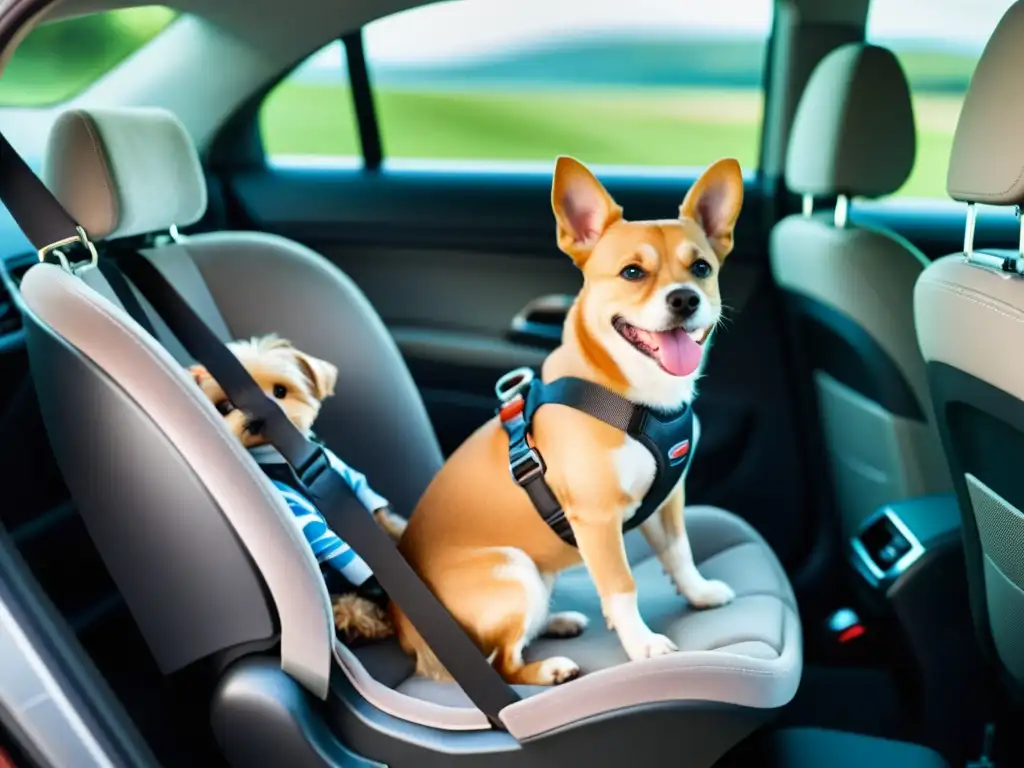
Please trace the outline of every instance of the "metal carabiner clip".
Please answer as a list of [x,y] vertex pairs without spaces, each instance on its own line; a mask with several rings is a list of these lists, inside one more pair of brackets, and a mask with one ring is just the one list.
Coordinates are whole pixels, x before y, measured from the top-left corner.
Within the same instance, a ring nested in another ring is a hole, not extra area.
[[495,386],[495,392],[499,400],[503,403],[509,402],[529,387],[535,378],[533,370],[528,367],[521,367],[508,372],[499,378]]

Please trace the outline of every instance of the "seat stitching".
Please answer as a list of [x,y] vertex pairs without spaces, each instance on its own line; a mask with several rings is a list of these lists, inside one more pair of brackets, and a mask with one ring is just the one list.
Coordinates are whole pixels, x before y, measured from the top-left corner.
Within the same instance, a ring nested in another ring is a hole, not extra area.
[[[780,649],[775,647],[772,643],[761,637],[750,636],[732,640],[729,642],[709,648],[708,651],[718,651],[729,646],[745,643],[757,643],[765,646],[769,648],[778,655],[781,655]],[[735,654],[742,657],[745,654]]]
[[1024,315],[1018,312],[1012,313],[999,307],[1009,307],[1010,305],[973,290],[965,288],[955,283],[944,280],[932,280],[924,285],[935,290],[953,295],[1020,324],[1024,321]]

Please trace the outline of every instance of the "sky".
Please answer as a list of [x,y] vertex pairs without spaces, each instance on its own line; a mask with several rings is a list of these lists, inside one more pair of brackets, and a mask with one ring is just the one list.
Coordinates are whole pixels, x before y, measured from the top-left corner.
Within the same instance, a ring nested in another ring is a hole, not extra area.
[[[573,34],[619,32],[693,35],[705,32],[767,35],[772,21],[772,0],[563,0],[449,0],[386,17],[369,25],[364,31],[367,56],[372,62],[385,65],[435,62],[471,58],[566,36],[569,30]],[[979,50],[1012,0],[873,0],[868,22],[868,40],[904,38],[945,40]],[[341,63],[341,47],[332,44],[310,66],[337,69]]]

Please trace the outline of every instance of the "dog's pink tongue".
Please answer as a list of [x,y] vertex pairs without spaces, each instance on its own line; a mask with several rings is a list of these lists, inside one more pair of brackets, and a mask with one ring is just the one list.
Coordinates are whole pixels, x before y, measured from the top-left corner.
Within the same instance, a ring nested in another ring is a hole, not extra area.
[[654,333],[658,348],[657,355],[662,366],[670,373],[676,376],[686,376],[692,374],[700,364],[702,355],[702,348],[681,329],[677,329],[670,331]]

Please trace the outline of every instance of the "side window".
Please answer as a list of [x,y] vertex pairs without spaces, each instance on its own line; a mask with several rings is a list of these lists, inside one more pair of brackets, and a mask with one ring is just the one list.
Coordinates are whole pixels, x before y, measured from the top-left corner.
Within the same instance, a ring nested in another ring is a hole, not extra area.
[[871,0],[866,33],[869,42],[889,48],[894,52],[904,69],[910,85],[917,131],[917,151],[914,169],[904,186],[896,193],[899,197],[947,200],[946,177],[950,152],[961,106],[973,72],[988,38],[1012,0],[973,0],[969,5],[946,1],[930,3],[925,13],[920,5],[901,0]]
[[313,54],[270,92],[261,106],[259,121],[265,153],[276,161],[302,161],[308,157],[318,161],[342,159],[358,165],[361,151],[357,123],[350,91],[345,49],[342,41],[335,41]]
[[4,69],[0,84],[0,107],[35,107],[59,104],[79,94],[163,31],[177,17],[177,12],[164,6],[145,6],[134,8],[99,12],[44,24],[30,32],[18,46]]
[[[569,154],[594,165],[681,167],[703,166],[723,156],[736,156],[747,171],[755,171],[759,153],[766,46],[772,23],[772,0],[719,0],[709,3],[632,0],[627,3],[590,2],[586,0],[450,0],[412,9],[371,22],[362,30],[385,162],[430,167],[455,163],[470,168],[548,164],[559,154]],[[294,73],[269,100],[262,118],[267,154],[332,155],[359,154],[356,129],[340,68],[335,60],[316,75]],[[286,97],[295,114],[284,116]]]

